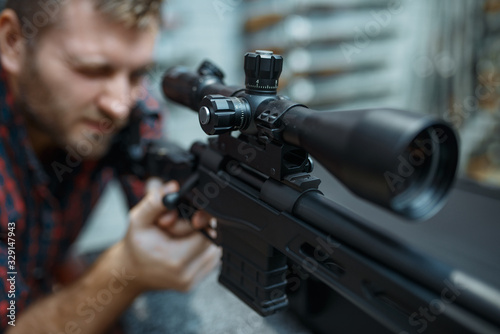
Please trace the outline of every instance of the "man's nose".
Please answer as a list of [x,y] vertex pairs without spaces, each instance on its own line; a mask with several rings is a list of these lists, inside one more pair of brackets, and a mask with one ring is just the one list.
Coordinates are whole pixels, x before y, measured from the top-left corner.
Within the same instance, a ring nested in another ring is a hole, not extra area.
[[132,85],[127,75],[121,74],[117,74],[106,82],[105,86],[97,101],[98,106],[105,115],[113,120],[126,119],[128,116],[132,107],[133,99],[131,95],[132,91]]

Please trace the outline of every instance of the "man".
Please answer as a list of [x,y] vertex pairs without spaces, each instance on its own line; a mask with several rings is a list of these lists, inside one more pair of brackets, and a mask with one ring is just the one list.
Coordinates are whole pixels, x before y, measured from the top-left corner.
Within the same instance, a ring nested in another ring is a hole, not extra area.
[[[8,0],[0,16],[1,105],[0,118],[0,324],[10,333],[101,333],[111,326],[124,309],[142,292],[154,289],[186,290],[212,270],[218,260],[218,250],[186,224],[178,221],[177,212],[169,212],[161,205],[161,197],[178,189],[175,183],[153,184],[146,197],[130,211],[130,225],[125,238],[106,251],[86,273],[74,283],[52,291],[55,284],[55,271],[105,186],[115,173],[113,167],[103,162],[115,134],[126,125],[142,75],[152,60],[152,52],[159,25],[160,0]],[[193,216],[193,226],[202,227],[207,219],[202,212]],[[121,177],[124,188],[137,195],[140,191]]]

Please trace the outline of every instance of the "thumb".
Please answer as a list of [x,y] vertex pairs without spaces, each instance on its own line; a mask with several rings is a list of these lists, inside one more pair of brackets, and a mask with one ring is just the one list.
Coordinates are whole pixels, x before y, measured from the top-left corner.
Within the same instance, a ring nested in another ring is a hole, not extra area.
[[164,185],[164,183],[161,178],[157,177],[151,177],[149,178],[148,178],[145,184],[145,194],[147,194],[153,191],[158,190]]
[[167,211],[162,201],[163,197],[167,194],[177,191],[179,187],[176,181],[171,181],[160,187],[157,186],[149,187],[147,195],[130,211],[130,220],[131,224],[143,225],[144,226],[154,223],[159,216]]

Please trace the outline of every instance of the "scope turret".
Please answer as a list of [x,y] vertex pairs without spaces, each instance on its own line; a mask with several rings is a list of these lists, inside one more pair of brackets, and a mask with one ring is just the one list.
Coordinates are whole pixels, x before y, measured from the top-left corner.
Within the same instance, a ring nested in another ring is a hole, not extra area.
[[283,58],[278,55],[274,55],[272,51],[257,50],[256,52],[250,52],[245,55],[244,62],[244,70],[246,77],[245,83],[246,87],[246,92],[249,94],[276,94],[278,86],[279,78],[281,74],[283,66]]

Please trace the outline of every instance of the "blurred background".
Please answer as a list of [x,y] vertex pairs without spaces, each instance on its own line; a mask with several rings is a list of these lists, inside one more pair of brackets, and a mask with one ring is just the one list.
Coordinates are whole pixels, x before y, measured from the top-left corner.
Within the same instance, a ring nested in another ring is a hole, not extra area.
[[[197,139],[205,140],[206,136],[199,127],[196,113],[165,101],[159,89],[162,75],[168,67],[183,65],[195,70],[203,60],[209,59],[225,71],[227,84],[243,85],[243,56],[245,52],[264,48],[284,56],[285,67],[280,84],[280,93],[317,110],[332,110],[383,107],[403,109],[440,116],[454,125],[461,139],[460,178],[472,179],[488,187],[500,187],[500,0],[210,0],[169,0],[164,7],[164,25],[156,50],[157,67],[149,74],[148,83],[154,95],[162,102],[165,113],[166,136],[186,149]],[[264,320],[251,316],[252,312],[215,283],[214,276],[188,296],[169,292],[161,296],[153,295],[139,299],[128,313],[131,329],[138,318],[149,326],[147,332],[163,332],[166,328],[159,324],[165,314],[177,314],[181,308],[183,317],[168,317],[169,331],[184,333],[299,333],[283,325],[279,318]],[[126,231],[127,211],[124,198],[116,184],[111,184],[76,245],[76,252],[83,253],[102,249],[120,239]],[[226,328],[223,320],[227,309],[243,315],[240,325]],[[188,325],[184,316],[192,316]],[[134,332],[145,332],[143,327]]]
[[[280,83],[281,93],[314,109],[325,110],[383,107],[398,108],[437,115],[454,124],[461,137],[461,153],[460,175],[486,183],[500,185],[500,112],[500,1],[496,0],[353,0],[233,0],[191,1],[187,4],[178,0],[170,0],[165,7],[165,30],[158,44],[157,55],[159,69],[181,64],[195,70],[203,59],[210,59],[223,69],[230,84],[243,84],[242,62],[244,53],[258,49],[272,50],[285,57],[285,69]],[[193,138],[205,138],[204,134],[199,130],[196,115],[168,104],[170,114],[167,119],[168,137],[188,147]],[[154,88],[158,88],[163,70],[155,71]]]

